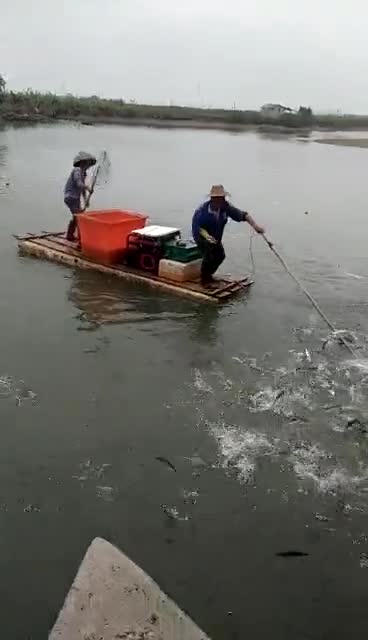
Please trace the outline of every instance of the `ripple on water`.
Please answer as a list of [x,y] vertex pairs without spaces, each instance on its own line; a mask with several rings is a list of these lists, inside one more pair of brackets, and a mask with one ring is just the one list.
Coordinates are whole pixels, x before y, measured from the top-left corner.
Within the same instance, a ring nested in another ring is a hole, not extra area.
[[30,402],[31,404],[35,404],[37,399],[37,394],[27,387],[27,386],[23,380],[18,380],[10,376],[6,375],[2,375],[0,378],[0,398],[12,398],[17,406],[20,406],[26,402]]

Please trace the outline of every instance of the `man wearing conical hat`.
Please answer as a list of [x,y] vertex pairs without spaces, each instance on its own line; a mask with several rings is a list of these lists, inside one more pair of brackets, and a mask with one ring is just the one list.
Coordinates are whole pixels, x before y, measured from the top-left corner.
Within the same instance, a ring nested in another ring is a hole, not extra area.
[[237,222],[247,222],[256,232],[261,234],[265,233],[265,229],[257,224],[250,214],[235,207],[228,200],[229,193],[225,191],[223,185],[213,185],[209,194],[209,198],[195,211],[192,222],[192,229],[193,237],[201,252],[202,256],[201,281],[203,286],[209,287],[214,280],[213,276],[225,258],[225,251],[222,243],[222,239],[225,227],[229,218]]
[[73,168],[66,183],[64,190],[64,202],[72,214],[72,218],[68,226],[66,237],[69,241],[74,241],[74,235],[77,228],[77,215],[82,211],[83,207],[81,203],[81,196],[85,198],[87,194],[92,192],[86,182],[87,170],[91,167],[96,164],[96,158],[92,155],[81,150],[74,159],[73,164]]

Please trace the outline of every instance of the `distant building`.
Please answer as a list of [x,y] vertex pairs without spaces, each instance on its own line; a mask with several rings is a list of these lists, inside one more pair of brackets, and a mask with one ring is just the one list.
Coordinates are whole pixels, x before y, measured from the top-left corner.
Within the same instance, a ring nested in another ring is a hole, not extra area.
[[284,114],[293,113],[293,111],[291,108],[278,104],[274,104],[270,103],[262,106],[260,110],[261,115],[268,118],[278,118]]

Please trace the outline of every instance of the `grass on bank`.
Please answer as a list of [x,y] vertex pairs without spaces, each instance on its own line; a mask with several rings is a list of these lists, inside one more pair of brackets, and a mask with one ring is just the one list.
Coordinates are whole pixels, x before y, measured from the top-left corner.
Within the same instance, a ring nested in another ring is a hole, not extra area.
[[222,126],[249,126],[274,125],[291,129],[303,128],[310,129],[315,128],[338,129],[363,129],[368,128],[368,116],[334,115],[314,115],[305,111],[298,113],[290,113],[283,115],[276,120],[264,117],[259,111],[251,110],[233,110],[197,108],[181,106],[162,106],[133,104],[117,99],[104,99],[97,96],[81,97],[70,95],[43,94],[31,91],[19,92],[6,91],[0,92],[0,118],[6,121],[48,121],[65,119],[74,120],[98,121],[102,122],[111,120],[134,121],[148,120],[162,122],[178,121],[183,124],[192,122]]

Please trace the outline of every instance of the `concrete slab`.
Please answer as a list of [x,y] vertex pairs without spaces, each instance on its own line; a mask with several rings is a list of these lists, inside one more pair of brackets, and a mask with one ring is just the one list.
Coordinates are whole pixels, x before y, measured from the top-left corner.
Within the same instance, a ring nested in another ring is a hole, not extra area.
[[103,539],[96,538],[89,547],[83,560],[54,627],[49,636],[50,640],[210,640],[180,608],[164,594],[159,587],[146,573],[115,547]]

